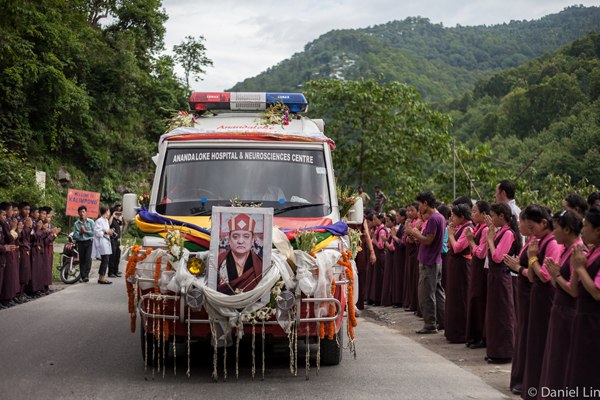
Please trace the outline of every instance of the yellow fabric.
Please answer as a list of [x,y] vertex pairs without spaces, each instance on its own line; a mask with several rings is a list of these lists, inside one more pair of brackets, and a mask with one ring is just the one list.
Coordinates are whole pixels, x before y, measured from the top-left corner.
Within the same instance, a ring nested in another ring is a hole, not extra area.
[[[145,233],[154,234],[158,234],[163,237],[166,235],[165,224],[148,223],[140,219],[139,215],[136,215],[136,225]],[[175,219],[192,224],[208,229],[210,229],[210,217],[187,217],[179,216]],[[175,227],[180,229],[182,233],[188,234],[195,237],[209,241],[210,241],[210,235],[185,227]],[[324,249],[334,241],[339,238],[333,235],[319,243],[314,247],[313,252],[316,253]],[[164,216],[165,218],[169,218],[169,216]]]
[[[136,215],[136,224],[144,233],[159,234],[163,237],[166,232],[164,224],[159,224],[146,222],[140,219],[139,215]],[[210,229],[210,217],[176,217],[177,220],[193,224],[205,228]],[[181,232],[196,237],[210,241],[210,235],[185,227],[180,227],[176,226],[175,228],[180,229]],[[168,216],[164,217],[168,219]]]
[[313,251],[315,253],[316,253],[322,250],[335,240],[339,239],[338,238],[337,236],[333,236],[333,235],[328,238],[322,241],[316,245]]

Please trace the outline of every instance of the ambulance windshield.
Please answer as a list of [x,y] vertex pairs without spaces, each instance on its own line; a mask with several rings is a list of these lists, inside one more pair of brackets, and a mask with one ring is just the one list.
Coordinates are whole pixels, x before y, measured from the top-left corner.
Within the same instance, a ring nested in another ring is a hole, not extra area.
[[262,203],[262,207],[274,207],[276,215],[284,217],[320,217],[328,215],[331,211],[325,160],[323,150],[247,148],[212,148],[174,148],[167,151],[165,164],[162,172],[156,209],[159,213],[167,215],[211,215],[211,206],[223,206],[230,205],[233,198],[243,202]]

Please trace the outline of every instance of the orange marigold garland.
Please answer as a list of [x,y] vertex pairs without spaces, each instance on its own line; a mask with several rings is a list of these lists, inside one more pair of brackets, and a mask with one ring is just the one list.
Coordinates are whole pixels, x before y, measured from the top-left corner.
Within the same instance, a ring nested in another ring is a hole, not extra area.
[[342,253],[342,258],[337,263],[345,267],[346,278],[348,279],[347,289],[348,297],[347,301],[348,307],[347,306],[348,318],[348,334],[351,340],[354,340],[355,337],[354,332],[354,327],[356,327],[358,323],[357,322],[354,305],[354,276],[351,262],[352,254],[351,250],[347,250]]
[[322,340],[325,336],[325,324],[324,322],[320,322],[319,327],[319,336]]
[[[158,257],[155,263],[154,278],[154,284],[153,291],[155,295],[160,295],[160,290],[159,283],[161,271],[162,263],[162,257]],[[169,325],[165,322],[163,317],[163,322],[161,327],[160,322],[156,325],[154,334],[156,338],[160,339],[161,337],[166,338],[169,334]],[[160,309],[164,317],[164,305],[165,299],[161,299],[162,303]],[[160,300],[156,299],[155,302]]]
[[143,254],[138,256],[138,254],[143,248],[137,245],[132,247],[131,251],[131,255],[128,260],[125,273],[126,279],[126,287],[128,295],[128,310],[130,314],[130,331],[135,333],[136,327],[135,293],[134,286],[132,282],[136,272],[136,267],[137,263],[143,260],[152,252],[152,248],[147,248]]
[[[333,340],[335,335],[335,321],[331,321],[329,322],[328,323],[328,338],[329,340]],[[328,316],[332,318],[335,314],[335,306],[333,302],[330,302]],[[335,279],[332,279],[331,286],[331,294],[333,298],[335,295],[336,290]]]
[[[319,335],[322,340],[325,336],[325,331],[327,330],[328,339],[333,340],[335,333],[335,321],[331,321],[327,322],[321,322],[320,324]],[[330,302],[328,309],[328,316],[332,318],[335,314],[335,306],[333,302]],[[335,279],[332,279],[331,288],[331,293],[332,297],[335,296],[336,287],[335,283]]]
[[155,294],[159,294],[160,292],[159,284],[158,284],[160,277],[162,262],[162,257],[157,257],[155,265],[154,277],[154,286],[153,290]]

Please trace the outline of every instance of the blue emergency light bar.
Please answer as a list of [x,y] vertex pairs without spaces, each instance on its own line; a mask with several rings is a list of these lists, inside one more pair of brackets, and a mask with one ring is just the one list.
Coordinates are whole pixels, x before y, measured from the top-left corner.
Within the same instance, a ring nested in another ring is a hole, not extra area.
[[281,103],[285,104],[289,109],[291,113],[305,112],[308,106],[308,102],[302,93],[272,93],[250,92],[193,92],[189,99],[190,110],[202,112],[209,110],[233,110],[256,111],[264,110],[272,104]]

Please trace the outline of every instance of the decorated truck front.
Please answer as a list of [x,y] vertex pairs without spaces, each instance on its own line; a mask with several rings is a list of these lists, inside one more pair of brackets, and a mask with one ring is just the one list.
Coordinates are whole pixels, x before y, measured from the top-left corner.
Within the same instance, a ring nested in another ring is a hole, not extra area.
[[[155,162],[157,167],[149,202],[137,210],[136,224],[144,234],[143,245],[132,248],[126,272],[133,332],[139,314],[142,349],[146,365],[161,363],[178,342],[210,340],[216,355],[220,347],[239,346],[243,335],[250,336],[253,346],[257,336],[264,341],[288,340],[292,372],[297,370],[297,340],[316,345],[317,364],[337,364],[341,361],[344,337],[348,335],[349,347],[353,348],[355,269],[347,225],[340,220],[331,154],[335,144],[323,134],[323,122],[299,115],[308,106],[303,95],[258,93],[194,93],[190,99],[190,107],[201,114],[180,113],[176,119],[177,127],[161,137]],[[256,111],[203,115],[204,111],[218,109]],[[349,299],[348,322],[344,331],[343,316]],[[218,376],[216,365],[213,375]]]

